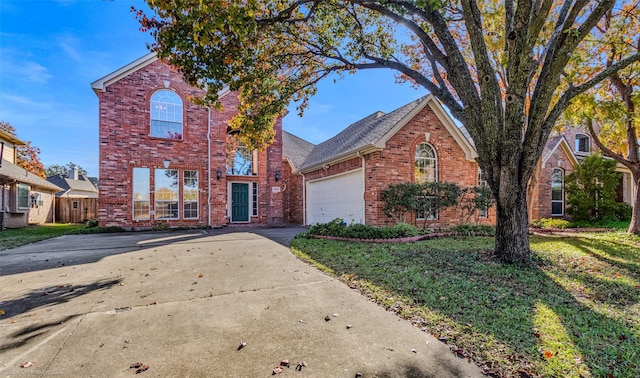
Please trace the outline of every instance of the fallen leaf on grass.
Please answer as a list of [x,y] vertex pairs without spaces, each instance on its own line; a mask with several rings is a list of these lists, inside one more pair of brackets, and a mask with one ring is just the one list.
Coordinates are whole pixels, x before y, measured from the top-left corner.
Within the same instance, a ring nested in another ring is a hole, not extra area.
[[544,357],[548,359],[552,358],[553,357],[553,353],[549,351],[544,351]]
[[34,363],[30,361],[26,362],[20,365],[21,368],[28,368],[34,365]]

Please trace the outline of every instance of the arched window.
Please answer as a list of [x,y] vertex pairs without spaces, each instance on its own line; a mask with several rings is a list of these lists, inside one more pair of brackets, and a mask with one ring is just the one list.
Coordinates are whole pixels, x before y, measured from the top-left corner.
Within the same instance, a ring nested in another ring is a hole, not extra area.
[[564,171],[559,168],[555,168],[552,170],[551,187],[551,216],[560,216],[564,215]]
[[576,135],[575,144],[575,151],[579,153],[586,153],[586,154],[590,153],[590,137],[584,134],[578,134]]
[[[434,148],[427,143],[422,143],[417,146],[415,153],[415,163],[414,174],[416,183],[437,182],[437,157]],[[434,206],[429,205],[430,201],[435,199],[428,196],[422,198],[426,199],[426,204],[424,210],[416,212],[416,218],[422,220],[434,220],[439,218]]]
[[157,91],[152,95],[151,100],[150,129],[150,136],[171,139],[182,139],[183,135],[183,106],[181,98],[174,92],[170,90],[163,89]]
[[437,182],[437,159],[435,151],[432,146],[426,143],[422,143],[417,146],[415,154],[415,172],[414,174],[416,183],[431,182]]

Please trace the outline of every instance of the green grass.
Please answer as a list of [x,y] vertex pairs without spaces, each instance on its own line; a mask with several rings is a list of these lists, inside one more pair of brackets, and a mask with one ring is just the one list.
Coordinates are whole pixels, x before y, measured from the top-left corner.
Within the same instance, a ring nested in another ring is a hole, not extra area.
[[495,376],[596,377],[640,377],[640,238],[622,233],[582,234],[565,237],[532,237],[533,263],[526,265],[508,265],[497,262],[492,255],[493,239],[486,237],[467,237],[445,238],[406,244],[370,244],[299,238],[293,239],[292,248],[299,257],[321,267],[399,316],[412,320],[415,325],[446,340],[452,350],[475,361],[488,373]]
[[7,229],[0,231],[0,251],[43,240],[67,234],[78,232],[77,231],[85,228],[85,224],[48,224],[46,225],[30,226],[18,229]]

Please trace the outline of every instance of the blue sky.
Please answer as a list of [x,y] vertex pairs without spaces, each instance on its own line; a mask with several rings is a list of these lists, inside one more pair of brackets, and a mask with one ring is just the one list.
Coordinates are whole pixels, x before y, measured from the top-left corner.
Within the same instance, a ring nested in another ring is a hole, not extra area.
[[[83,167],[93,176],[98,176],[98,100],[89,84],[148,53],[146,46],[153,39],[146,33],[140,32],[136,19],[130,11],[131,6],[141,9],[148,9],[144,1],[60,0],[1,0],[0,5],[0,119],[13,125],[21,139],[29,141],[41,149],[40,158],[45,165],[73,162]],[[303,118],[298,117],[293,105],[283,123],[284,129],[314,143],[319,143],[334,135],[350,124],[378,110],[388,112],[427,93],[395,82],[393,71],[376,70],[349,75],[336,83],[329,79],[320,84],[318,94],[313,97]]]

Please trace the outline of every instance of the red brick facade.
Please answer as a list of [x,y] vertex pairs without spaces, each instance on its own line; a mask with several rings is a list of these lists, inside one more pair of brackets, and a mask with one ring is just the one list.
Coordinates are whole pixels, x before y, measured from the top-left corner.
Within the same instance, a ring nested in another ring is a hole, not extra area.
[[566,194],[563,188],[562,197],[562,214],[552,214],[552,173],[554,169],[560,169],[562,172],[562,183],[564,188],[564,180],[567,175],[573,173],[575,161],[565,149],[561,142],[549,157],[543,160],[539,175],[536,180],[532,178],[532,191],[533,195],[531,201],[532,205],[530,210],[532,219],[553,218],[568,218],[564,209],[566,208]]
[[[437,155],[437,181],[454,183],[464,188],[478,185],[478,167],[476,163],[465,158],[465,153],[431,108],[426,106],[387,141],[384,149],[364,155],[365,175],[365,224],[380,225],[391,224],[392,220],[385,215],[383,209],[384,205],[380,193],[390,185],[414,181],[415,153],[417,146],[421,143],[428,142],[434,149]],[[328,168],[321,168],[304,174],[304,179],[308,181],[336,175],[362,167],[362,157],[356,157],[334,164],[329,164]],[[430,227],[445,227],[462,223],[462,213],[460,207],[451,207],[440,212],[435,220],[418,221],[418,225],[425,221]],[[495,209],[491,208],[487,218],[479,218],[480,223],[491,224],[495,222]],[[289,202],[302,203],[302,199],[297,198]],[[406,222],[413,223],[413,219],[407,218]],[[297,214],[291,218],[299,218],[302,216]],[[426,133],[430,134],[427,142]]]
[[[101,226],[118,226],[128,229],[145,229],[157,226],[158,221],[169,227],[188,226],[214,226],[228,224],[230,213],[230,183],[249,183],[249,196],[250,206],[257,205],[257,216],[251,209],[249,224],[274,225],[284,223],[282,196],[279,182],[275,182],[275,171],[282,171],[282,124],[280,118],[275,126],[276,134],[275,142],[267,149],[258,153],[257,164],[257,176],[231,176],[226,174],[227,159],[226,154],[227,122],[234,114],[238,99],[233,93],[228,93],[221,98],[224,110],[211,109],[193,104],[189,98],[203,94],[200,90],[184,83],[179,73],[157,60],[130,72],[96,90],[99,100],[100,193],[99,204],[99,222]],[[179,96],[183,105],[183,126],[182,139],[165,139],[150,136],[150,100],[155,91],[162,89],[171,90]],[[166,161],[170,170],[178,170],[179,208],[177,219],[155,219],[154,209],[155,197],[155,169],[165,169]],[[133,172],[134,168],[149,168],[150,215],[147,219],[133,220]],[[189,219],[183,215],[182,201],[183,197],[182,181],[186,170],[197,171],[198,183],[198,205],[197,218]],[[253,201],[253,183],[257,184],[257,201]],[[219,170],[222,177],[216,178]]]

